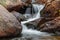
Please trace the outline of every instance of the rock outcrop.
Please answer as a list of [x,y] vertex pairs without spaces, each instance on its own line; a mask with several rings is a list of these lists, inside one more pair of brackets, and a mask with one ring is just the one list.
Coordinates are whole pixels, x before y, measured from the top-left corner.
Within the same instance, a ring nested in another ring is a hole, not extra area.
[[47,18],[52,18],[53,20],[54,17],[58,17],[60,12],[59,13],[60,7],[60,1],[54,0],[56,1],[48,2],[45,7],[42,11],[41,16]]
[[[27,4],[29,3],[25,3],[20,0],[0,0],[0,4],[4,6],[7,10],[11,12],[12,11],[17,11],[23,13],[24,13],[26,9],[27,8]],[[23,10],[24,12],[22,12]]]
[[60,22],[59,24],[60,20],[58,19],[60,19],[59,15],[60,17],[60,0],[51,0],[47,2],[46,3],[44,8],[41,12],[41,16],[42,18],[38,24],[38,28],[37,29],[41,30],[39,31],[49,32],[53,32],[60,31],[59,28],[60,30],[60,24],[59,26]]
[[40,31],[49,32],[55,32],[53,33],[58,32],[60,32],[60,16],[51,21],[45,23],[40,26],[39,27]]
[[21,33],[22,28],[20,24],[16,18],[15,19],[15,15],[14,17],[13,14],[7,11],[4,7],[0,5],[0,37],[6,37],[11,36],[15,36]]

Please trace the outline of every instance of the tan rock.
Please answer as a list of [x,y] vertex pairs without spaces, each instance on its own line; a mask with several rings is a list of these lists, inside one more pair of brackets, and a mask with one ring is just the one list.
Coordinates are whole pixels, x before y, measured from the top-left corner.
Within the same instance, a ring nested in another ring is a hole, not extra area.
[[9,36],[15,36],[20,33],[21,33],[22,28],[20,24],[16,18],[14,17],[16,16],[14,16],[10,13],[2,6],[0,4],[0,37]]
[[[39,23],[38,24],[38,29],[41,31],[49,32],[53,32],[60,31],[59,29],[60,29],[59,25],[60,23],[59,24],[60,20],[57,19],[60,19],[59,15],[60,17],[60,0],[53,0],[49,2],[48,1],[45,5],[45,7],[41,12],[41,17],[43,17]],[[54,20],[56,19],[56,21]],[[57,17],[58,18],[56,18],[56,17]],[[57,23],[57,21],[58,21],[58,22]]]
[[20,0],[0,0],[0,4],[2,5],[10,11],[16,10],[14,11],[20,10],[21,7],[26,6],[25,3]]
[[45,17],[51,18],[59,16],[60,5],[60,1],[52,1],[54,2],[49,3],[51,4],[47,3],[41,14],[44,18]]
[[49,32],[60,32],[60,17],[58,17],[53,20],[45,23],[39,26],[40,31]]
[[54,19],[59,16],[60,16],[60,10],[59,12],[60,8],[60,1],[53,1],[49,4],[46,4],[45,8],[41,11],[41,17],[43,17],[39,23],[38,25],[40,25],[48,21],[50,21]]
[[46,0],[36,0],[36,3],[43,4],[44,4],[48,1]]

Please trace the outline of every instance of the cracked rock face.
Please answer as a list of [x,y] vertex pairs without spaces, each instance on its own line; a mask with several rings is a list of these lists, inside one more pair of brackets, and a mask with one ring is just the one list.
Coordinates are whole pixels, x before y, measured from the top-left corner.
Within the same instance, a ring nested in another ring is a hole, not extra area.
[[8,12],[4,7],[0,5],[0,37],[4,37],[11,36],[15,36],[19,34],[20,33],[21,33],[22,28],[20,24],[16,18],[15,19],[15,15],[14,17],[13,14]]

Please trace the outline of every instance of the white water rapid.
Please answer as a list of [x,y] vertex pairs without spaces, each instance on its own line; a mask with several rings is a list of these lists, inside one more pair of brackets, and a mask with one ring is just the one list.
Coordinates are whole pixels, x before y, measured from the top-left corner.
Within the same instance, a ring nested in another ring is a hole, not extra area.
[[31,18],[27,19],[27,21],[22,21],[21,24],[23,28],[22,31],[23,36],[29,35],[30,36],[36,35],[39,36],[50,36],[50,34],[43,32],[42,32],[35,30],[26,28],[28,27],[24,24],[31,22],[40,18],[40,12],[44,7],[45,5],[33,4],[33,6],[35,11],[35,15]]

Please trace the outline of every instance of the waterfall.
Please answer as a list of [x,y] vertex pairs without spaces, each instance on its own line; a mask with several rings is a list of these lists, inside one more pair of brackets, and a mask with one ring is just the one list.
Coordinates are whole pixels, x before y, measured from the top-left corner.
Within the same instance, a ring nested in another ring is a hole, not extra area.
[[36,30],[30,29],[28,29],[26,25],[22,24],[21,23],[23,30],[22,28],[22,32],[23,36],[49,36],[52,35],[45,32],[41,32]]
[[34,16],[31,18],[27,19],[27,21],[22,21],[21,24],[23,28],[22,30],[22,34],[25,35],[31,35],[29,36],[33,35],[37,35],[44,36],[48,36],[50,35],[44,32],[37,31],[37,30],[30,29],[29,30],[25,24],[31,22],[40,18],[40,12],[44,7],[45,5],[33,4],[34,10],[36,11]]
[[36,13],[35,14],[33,17],[34,18],[27,19],[27,21],[22,21],[21,23],[23,24],[36,20],[40,18],[40,12],[44,7],[45,5],[33,4],[34,9]]

